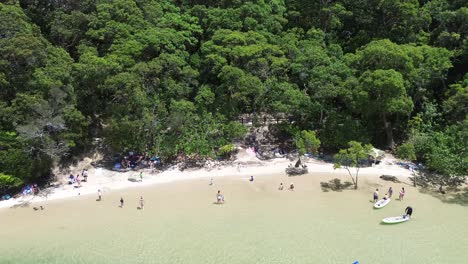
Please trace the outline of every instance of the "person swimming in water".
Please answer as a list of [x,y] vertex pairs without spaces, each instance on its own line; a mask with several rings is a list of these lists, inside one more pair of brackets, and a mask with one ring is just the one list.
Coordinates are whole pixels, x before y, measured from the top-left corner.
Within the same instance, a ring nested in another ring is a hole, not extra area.
[[403,216],[404,218],[409,217],[411,217],[413,210],[411,206],[407,206],[405,210],[405,215]]

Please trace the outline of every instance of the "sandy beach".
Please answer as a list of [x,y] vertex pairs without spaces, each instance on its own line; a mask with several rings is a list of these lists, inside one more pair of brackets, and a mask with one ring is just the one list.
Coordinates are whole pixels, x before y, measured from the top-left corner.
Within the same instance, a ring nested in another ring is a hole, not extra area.
[[[143,177],[143,181],[135,181],[132,179],[139,180],[139,171],[118,172],[102,168],[95,168],[90,165],[93,160],[87,158],[74,167],[68,168],[73,175],[80,174],[83,168],[87,168],[89,172],[88,182],[83,182],[80,188],[67,184],[69,174],[59,174],[58,177],[60,183],[60,187],[50,187],[42,190],[40,195],[27,195],[5,201],[0,201],[0,208],[27,206],[60,199],[79,197],[89,195],[97,195],[97,191],[100,190],[104,193],[110,192],[114,190],[119,190],[172,182],[195,179],[204,179],[208,182],[211,177],[215,180],[221,177],[233,176],[241,178],[248,177],[252,175],[256,177],[268,175],[285,175],[285,168],[293,162],[286,158],[280,158],[264,161],[260,160],[250,151],[241,149],[232,165],[220,166],[212,166],[211,168],[189,169],[182,171],[175,166],[161,172],[153,171],[150,169],[142,169]],[[360,169],[359,175],[370,175],[376,177],[384,174],[389,175],[396,176],[403,181],[407,180],[411,175],[411,171],[395,164],[398,160],[387,154],[380,164]],[[330,174],[335,174],[343,181],[351,181],[345,169],[334,169],[333,164],[310,158],[306,158],[302,160],[308,166],[309,174],[325,173]]]

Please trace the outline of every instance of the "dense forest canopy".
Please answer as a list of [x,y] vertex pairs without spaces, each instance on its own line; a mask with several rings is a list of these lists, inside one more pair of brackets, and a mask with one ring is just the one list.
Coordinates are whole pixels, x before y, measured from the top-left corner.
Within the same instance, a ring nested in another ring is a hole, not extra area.
[[249,0],[64,0],[48,1],[26,0],[6,0],[0,2],[0,188],[7,188],[48,176],[51,168],[58,161],[90,151],[93,138],[102,138],[112,152],[146,151],[169,160],[182,153],[186,155],[214,156],[216,149],[243,137],[247,130],[238,122],[242,114],[287,115],[290,121],[285,131],[315,130],[324,150],[333,152],[355,141],[395,150],[399,156],[424,162],[431,171],[449,176],[467,175],[468,33],[468,3],[461,0]]

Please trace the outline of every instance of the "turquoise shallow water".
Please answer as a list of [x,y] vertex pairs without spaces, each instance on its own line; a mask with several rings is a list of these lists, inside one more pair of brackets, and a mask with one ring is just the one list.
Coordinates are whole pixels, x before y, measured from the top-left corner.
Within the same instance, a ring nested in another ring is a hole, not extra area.
[[[330,192],[324,193],[319,189],[319,179],[308,176],[293,179],[298,189],[293,192],[275,190],[279,182],[289,183],[290,177],[260,177],[252,184],[243,179],[230,178],[216,181],[216,186],[208,187],[205,180],[169,184],[104,194],[103,202],[96,202],[93,197],[53,202],[46,205],[46,210],[35,212],[30,208],[0,210],[0,263],[193,263],[351,263],[357,259],[362,263],[468,263],[468,208],[460,205],[443,203],[429,195],[420,193],[407,186],[408,194],[405,202],[393,201],[384,209],[373,210],[369,199],[375,184],[363,180],[359,191]],[[379,223],[382,218],[401,214],[408,203],[415,209],[413,220],[406,223],[388,226]],[[213,205],[214,194],[219,187],[226,196],[226,205]],[[139,195],[145,195],[146,205],[144,211],[136,210]],[[117,207],[120,195],[124,196],[127,205],[122,209]],[[387,183],[381,182],[383,189]]]

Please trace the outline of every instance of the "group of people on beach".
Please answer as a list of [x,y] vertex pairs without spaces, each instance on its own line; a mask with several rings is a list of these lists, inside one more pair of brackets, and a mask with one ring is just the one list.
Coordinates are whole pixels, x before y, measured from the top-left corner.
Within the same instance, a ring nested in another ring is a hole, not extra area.
[[[143,196],[140,196],[139,203],[139,207],[136,208],[139,210],[143,210],[144,208],[144,201]],[[95,200],[97,201],[102,201],[102,192],[99,188],[98,191],[98,199]],[[124,200],[121,196],[119,201],[120,203],[119,207],[122,208],[124,207]]]
[[[75,188],[80,188],[81,186],[81,182],[87,182],[88,180],[88,171],[87,169],[83,169],[82,173],[80,178],[80,174],[77,174],[76,177],[72,174],[70,174],[69,179],[68,185],[69,183],[70,185],[76,183]],[[82,176],[83,179],[81,179]]]
[[[294,187],[295,189],[294,183],[290,182],[292,183],[290,184],[288,190],[293,191],[294,191]],[[282,184],[281,182],[278,188],[278,190],[282,191],[284,188],[283,182]]]
[[[222,204],[225,202],[224,197],[220,190],[218,190],[216,196],[216,204]],[[293,191],[294,191],[295,188],[294,183],[291,182],[291,183],[288,188],[288,190]],[[278,190],[282,191],[284,188],[284,186],[282,182],[281,182],[278,188]],[[210,178],[210,182],[209,184],[211,187],[214,183],[213,182],[213,178]],[[250,182],[252,182],[254,181],[254,177],[252,176],[250,176],[249,179]]]
[[[387,192],[384,196],[383,198],[384,200],[389,199],[392,197],[393,193],[393,188],[391,187],[390,186]],[[376,203],[379,199],[379,190],[378,188],[374,191],[373,196],[373,202]],[[402,201],[405,195],[405,190],[403,186],[399,193],[399,198],[398,200]]]
[[[414,209],[410,206],[407,206],[405,209],[405,213],[402,218],[411,217],[413,210]],[[394,188],[390,187],[389,188],[383,199],[386,200],[391,198],[393,194],[393,189]],[[373,202],[376,203],[379,199],[379,192],[378,194],[379,189],[376,189],[373,194]],[[398,200],[403,201],[403,199],[405,195],[405,191],[404,187],[402,187],[399,193],[399,197]]]

